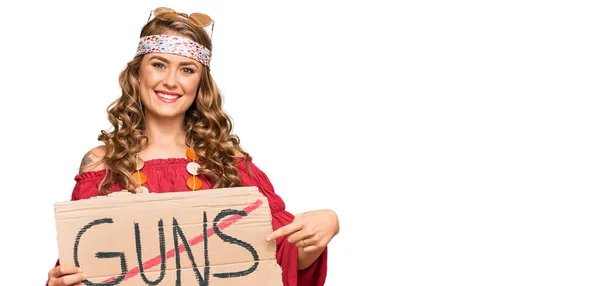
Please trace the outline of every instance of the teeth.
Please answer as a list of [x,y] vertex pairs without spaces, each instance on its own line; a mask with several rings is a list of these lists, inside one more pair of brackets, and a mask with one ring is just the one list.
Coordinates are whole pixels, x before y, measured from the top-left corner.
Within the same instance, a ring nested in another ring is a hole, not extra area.
[[157,93],[157,95],[163,98],[168,99],[170,100],[179,98],[179,96],[175,95],[170,95],[161,93]]

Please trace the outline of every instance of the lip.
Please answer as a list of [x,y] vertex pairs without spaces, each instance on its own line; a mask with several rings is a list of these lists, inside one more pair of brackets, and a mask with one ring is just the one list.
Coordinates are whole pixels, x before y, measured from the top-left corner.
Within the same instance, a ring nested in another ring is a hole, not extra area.
[[[183,96],[177,93],[160,90],[155,90],[154,92],[157,98],[161,101],[167,103],[173,103],[177,101],[178,99],[182,97]],[[159,96],[158,93],[169,95],[177,96],[177,97],[173,99],[169,99]]]

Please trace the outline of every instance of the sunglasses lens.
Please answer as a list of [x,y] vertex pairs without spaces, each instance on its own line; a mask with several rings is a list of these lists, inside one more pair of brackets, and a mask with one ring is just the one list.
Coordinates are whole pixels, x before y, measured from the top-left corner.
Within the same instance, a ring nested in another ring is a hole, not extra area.
[[176,12],[172,9],[164,7],[159,7],[154,10],[154,14],[157,15],[169,13],[174,13]]
[[176,13],[162,13],[164,14],[160,14],[156,15],[156,17],[162,20],[166,20],[173,17],[180,16]]
[[195,24],[201,27],[206,27],[212,24],[213,21],[208,15],[200,13],[194,13],[189,16],[190,21],[191,21]]
[[175,11],[172,9],[164,7],[160,7],[156,9],[155,8],[154,13],[155,17],[160,18],[158,19],[164,20],[166,19],[177,15]]

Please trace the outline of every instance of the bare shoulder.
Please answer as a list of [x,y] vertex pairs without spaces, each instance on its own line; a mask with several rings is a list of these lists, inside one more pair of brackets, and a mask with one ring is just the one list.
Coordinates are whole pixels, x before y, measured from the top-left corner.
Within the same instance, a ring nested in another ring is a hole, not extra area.
[[85,154],[82,159],[80,165],[79,172],[80,174],[85,172],[103,170],[105,166],[102,160],[106,153],[106,146],[99,146],[92,149]]

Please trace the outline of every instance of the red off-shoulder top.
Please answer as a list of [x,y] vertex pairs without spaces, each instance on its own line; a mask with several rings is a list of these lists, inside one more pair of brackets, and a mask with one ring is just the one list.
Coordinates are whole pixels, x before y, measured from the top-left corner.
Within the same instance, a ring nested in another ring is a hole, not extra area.
[[[297,270],[297,262],[298,251],[296,246],[287,242],[286,237],[276,239],[276,259],[282,269],[283,286],[319,286],[324,285],[327,271],[327,248],[311,266],[302,270]],[[150,192],[173,192],[189,190],[185,182],[190,175],[185,168],[190,161],[185,158],[169,158],[167,159],[155,159],[146,161],[142,170],[147,177],[146,186]],[[256,186],[263,195],[267,197],[272,215],[272,228],[275,230],[292,222],[295,217],[285,209],[285,204],[279,195],[275,193],[272,185],[266,174],[259,169],[252,161],[252,157],[248,157],[248,166],[244,158],[238,158],[237,165],[239,176],[244,186]],[[71,200],[87,199],[98,195],[98,189],[106,170],[83,172],[75,176],[75,183]],[[202,183],[201,189],[211,189],[211,183],[204,177],[200,176]],[[122,189],[118,182],[111,187],[111,191],[118,191]],[[55,264],[59,266],[59,261]]]

